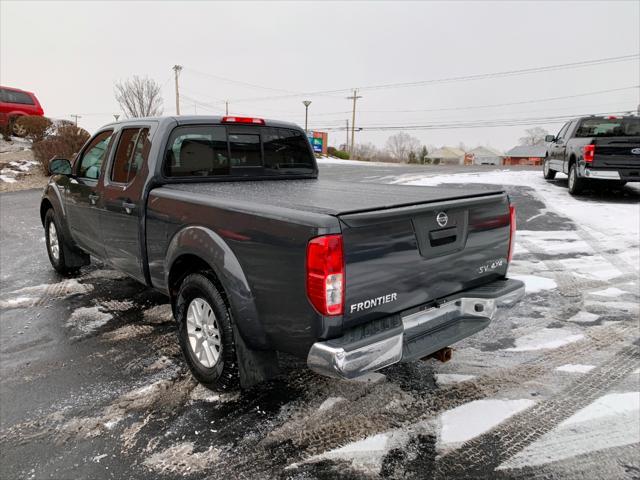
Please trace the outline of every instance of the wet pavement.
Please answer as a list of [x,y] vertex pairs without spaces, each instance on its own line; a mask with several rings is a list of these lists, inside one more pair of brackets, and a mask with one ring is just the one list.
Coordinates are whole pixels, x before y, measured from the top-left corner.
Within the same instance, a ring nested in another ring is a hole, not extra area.
[[[167,299],[112,270],[93,264],[74,278],[63,279],[50,268],[38,213],[40,191],[0,194],[0,478],[13,479],[133,478],[138,479],[213,478],[640,478],[638,393],[639,389],[638,262],[628,251],[631,244],[608,243],[553,209],[533,184],[506,187],[518,208],[518,249],[510,272],[526,280],[529,294],[511,317],[458,344],[452,361],[446,364],[429,361],[392,366],[361,381],[347,382],[323,378],[308,371],[300,360],[283,356],[281,377],[245,392],[216,394],[196,385],[183,364]],[[350,181],[393,182],[401,176],[483,172],[491,168],[330,165],[321,165],[322,176]],[[638,205],[640,188],[634,186],[615,191],[595,191],[584,198],[585,208],[593,208],[596,216],[601,204]],[[549,184],[566,193],[566,179]]]

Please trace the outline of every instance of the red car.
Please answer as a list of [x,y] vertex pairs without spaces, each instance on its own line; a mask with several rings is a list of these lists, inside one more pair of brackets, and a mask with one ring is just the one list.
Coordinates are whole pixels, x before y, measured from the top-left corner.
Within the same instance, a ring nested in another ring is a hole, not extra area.
[[44,111],[35,95],[33,93],[14,88],[0,86],[0,128],[4,128],[8,125],[11,129],[11,133],[17,136],[21,136],[25,134],[20,127],[14,121],[22,115],[39,116],[44,115]]

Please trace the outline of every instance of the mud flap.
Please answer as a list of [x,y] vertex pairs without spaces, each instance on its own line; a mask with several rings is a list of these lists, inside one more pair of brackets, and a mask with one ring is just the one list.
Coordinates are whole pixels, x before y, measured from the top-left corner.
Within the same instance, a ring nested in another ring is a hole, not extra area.
[[75,249],[69,247],[65,241],[62,244],[65,262],[69,268],[73,268],[85,266],[90,264],[90,255]]
[[236,325],[233,325],[234,339],[239,371],[241,388],[246,389],[275,377],[280,373],[276,351],[265,351],[252,349],[248,347],[237,329]]

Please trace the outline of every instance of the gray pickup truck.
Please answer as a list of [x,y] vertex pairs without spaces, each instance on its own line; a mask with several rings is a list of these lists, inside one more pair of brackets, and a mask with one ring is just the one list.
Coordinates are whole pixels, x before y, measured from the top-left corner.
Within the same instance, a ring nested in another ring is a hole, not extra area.
[[62,158],[50,161],[51,177],[43,195],[40,210],[50,262],[60,274],[72,274],[94,257],[169,297],[178,327],[179,342],[193,375],[208,388],[221,389],[254,384],[278,373],[278,351],[305,358],[309,367],[320,374],[349,379],[399,362],[425,358],[486,327],[490,321],[516,304],[525,295],[523,282],[506,278],[515,236],[515,210],[504,191],[418,187],[329,181],[318,178],[318,167],[305,132],[293,124],[254,118],[193,116],[130,120],[104,126],[86,143],[73,162]]
[[543,170],[544,179],[553,180],[557,172],[566,173],[569,178],[568,182],[569,194],[578,195],[591,184],[622,186],[628,182],[640,182],[640,116],[590,116],[575,119],[565,124],[556,135],[549,135],[544,139],[548,144]]

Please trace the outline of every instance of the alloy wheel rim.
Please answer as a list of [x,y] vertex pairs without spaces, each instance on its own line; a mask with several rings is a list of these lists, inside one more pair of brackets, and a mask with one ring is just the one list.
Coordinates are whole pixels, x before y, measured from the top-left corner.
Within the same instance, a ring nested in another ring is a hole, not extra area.
[[200,364],[207,368],[211,368],[217,363],[222,350],[220,328],[215,314],[209,303],[205,300],[199,297],[193,299],[190,303],[187,310],[187,333],[190,347],[194,355]]
[[54,260],[58,261],[59,257],[59,242],[56,228],[54,222],[50,222],[48,230],[49,242],[50,253]]
[[545,175],[548,175],[549,173],[549,165],[548,161],[545,161],[544,164],[544,171]]

